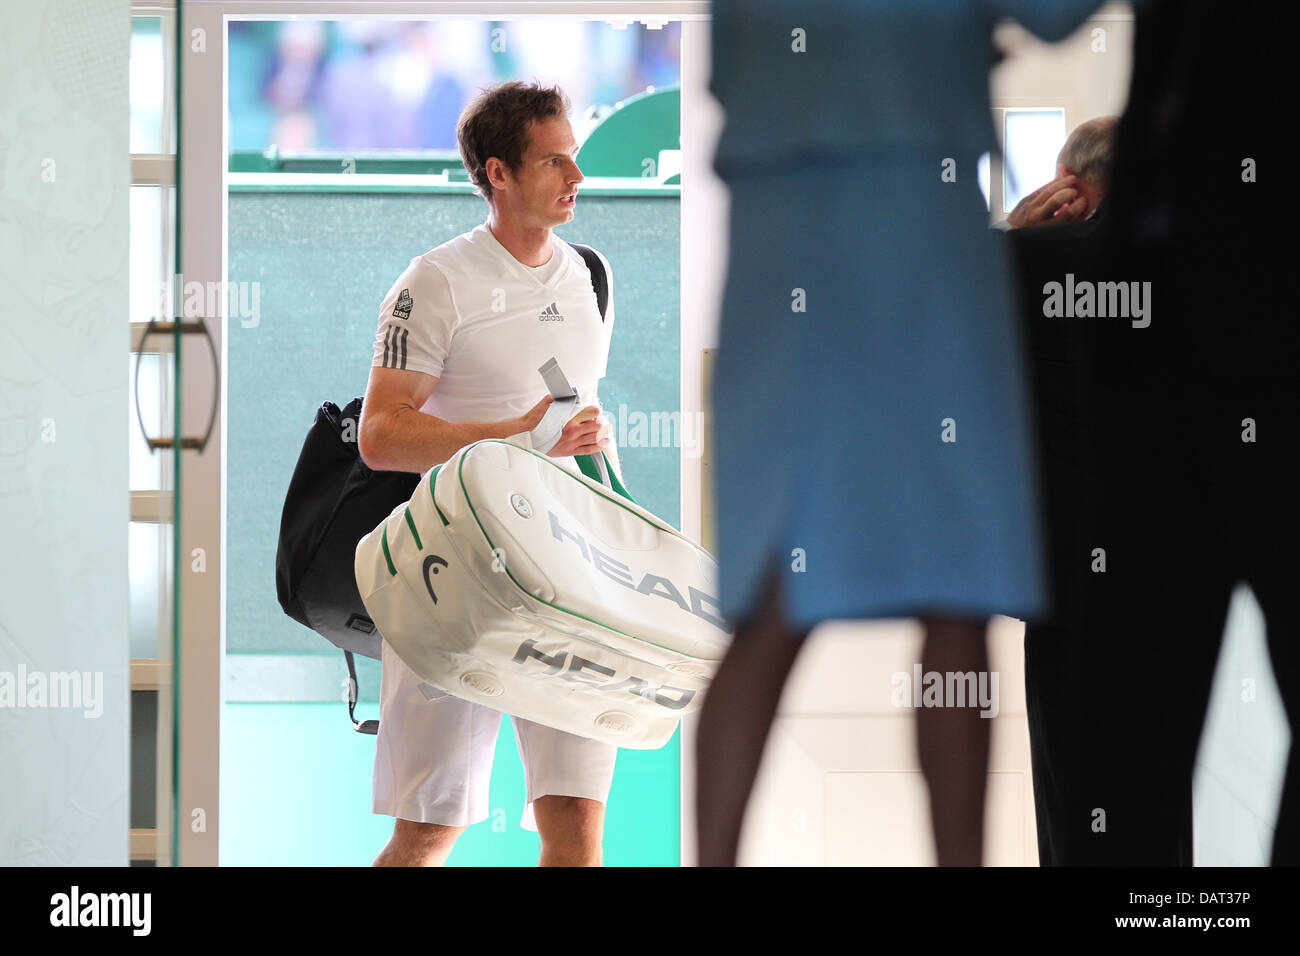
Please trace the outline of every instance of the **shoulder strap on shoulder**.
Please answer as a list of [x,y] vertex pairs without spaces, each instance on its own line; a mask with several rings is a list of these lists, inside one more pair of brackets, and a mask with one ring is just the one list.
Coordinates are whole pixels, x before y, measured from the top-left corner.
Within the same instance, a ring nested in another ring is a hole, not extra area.
[[599,313],[603,323],[605,319],[608,302],[608,277],[599,256],[591,247],[578,243],[568,242],[583,257],[591,276],[592,286],[596,296]]

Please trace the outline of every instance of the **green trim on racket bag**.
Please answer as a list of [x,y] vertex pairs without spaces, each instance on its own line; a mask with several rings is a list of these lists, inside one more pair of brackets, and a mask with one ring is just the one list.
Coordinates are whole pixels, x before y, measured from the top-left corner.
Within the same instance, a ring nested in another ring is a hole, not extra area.
[[418,550],[423,550],[422,543],[417,530],[411,513],[408,506],[405,510],[405,518],[414,538]]
[[439,464],[433,468],[429,478],[429,485],[431,496],[436,511],[444,526],[445,527],[449,525],[449,521],[441,511],[436,501],[436,497],[434,491],[434,485],[442,464]]

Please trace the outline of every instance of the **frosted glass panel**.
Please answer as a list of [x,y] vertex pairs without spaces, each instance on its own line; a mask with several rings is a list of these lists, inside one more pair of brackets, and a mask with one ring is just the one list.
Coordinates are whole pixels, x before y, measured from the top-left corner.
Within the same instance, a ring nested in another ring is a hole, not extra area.
[[[5,143],[0,240],[0,343],[0,533],[6,561],[0,579],[0,674],[26,669],[32,688],[62,686],[66,693],[42,695],[38,706],[0,707],[0,764],[6,775],[0,791],[0,866],[121,867],[129,858],[129,594],[123,559],[127,557],[128,455],[125,427],[127,336],[100,319],[120,316],[129,301],[122,246],[128,230],[128,91],[129,5],[123,2],[0,2],[5,78],[0,84],[0,137]],[[58,674],[91,675],[68,686]],[[57,175],[57,182],[41,184],[42,171]]]
[[1004,150],[1005,156],[1003,212],[1010,212],[1024,196],[1055,178],[1056,160],[1066,138],[1064,109],[1043,110],[1007,110],[1004,121]]

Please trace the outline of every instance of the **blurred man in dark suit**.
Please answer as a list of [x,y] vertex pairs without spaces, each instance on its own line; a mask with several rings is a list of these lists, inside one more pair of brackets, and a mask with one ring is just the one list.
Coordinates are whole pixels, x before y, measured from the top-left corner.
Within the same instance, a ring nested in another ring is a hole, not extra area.
[[1044,316],[1044,287],[1071,274],[1081,281],[1095,280],[1108,221],[1106,195],[1113,157],[1116,119],[1101,117],[1081,123],[1069,136],[1058,159],[1056,179],[1026,196],[1007,217],[1008,236],[1019,279],[1023,331],[1034,398],[1052,600],[1050,616],[1026,622],[1025,647],[1026,692],[1040,865],[1069,865],[1074,861],[1067,847],[1070,802],[1079,789],[1078,715],[1084,710],[1077,676],[1089,643],[1082,627],[1092,523],[1095,519],[1097,469],[1084,323],[1095,320]]
[[[1283,245],[1272,238],[1269,227],[1279,216],[1286,165],[1274,93],[1290,53],[1272,8],[1253,1],[1226,10],[1205,0],[1154,0],[1139,11],[1129,105],[1121,121],[1110,197],[1112,221],[1103,270],[1115,279],[1151,281],[1155,296],[1148,327],[1101,324],[1091,358],[1098,434],[1103,435],[1098,546],[1107,548],[1108,566],[1089,589],[1087,633],[1101,644],[1082,726],[1103,711],[1109,723],[1088,733],[1080,836],[1088,863],[1162,865],[1177,857],[1190,814],[1187,798],[1232,590],[1239,581],[1249,583],[1265,614],[1270,655],[1293,736],[1271,858],[1274,864],[1300,863],[1298,748],[1300,677],[1296,643],[1300,612],[1293,427],[1300,418],[1296,381],[1297,340]],[[1106,830],[1097,829],[1098,810],[1105,814]]]
[[[1297,756],[1300,680],[1296,641],[1300,604],[1293,428],[1300,415],[1294,383],[1297,341],[1282,254],[1266,228],[1279,216],[1284,163],[1273,101],[1284,35],[1255,2],[1224,11],[1203,0],[1154,0],[1139,9],[1130,102],[1121,121],[1109,195],[1091,233],[1085,224],[1017,230],[1029,315],[1042,315],[1042,287],[1032,302],[1033,281],[1071,261],[1075,280],[1149,283],[1143,321],[1093,317],[1056,327],[1081,373],[1080,450],[1095,436],[1095,520],[1083,516],[1051,538],[1056,564],[1069,570],[1057,582],[1064,654],[1044,655],[1048,631],[1027,636],[1026,663],[1031,717],[1046,748],[1035,742],[1035,790],[1046,797],[1039,818],[1044,863],[1190,866],[1193,770],[1231,593],[1240,580],[1250,584],[1267,619],[1269,650],[1293,738],[1272,852],[1273,864],[1300,863]],[[1078,462],[1051,461],[1069,421],[1047,399],[1043,414],[1050,509],[1053,468],[1088,502]],[[1038,357],[1040,381],[1051,365]]]

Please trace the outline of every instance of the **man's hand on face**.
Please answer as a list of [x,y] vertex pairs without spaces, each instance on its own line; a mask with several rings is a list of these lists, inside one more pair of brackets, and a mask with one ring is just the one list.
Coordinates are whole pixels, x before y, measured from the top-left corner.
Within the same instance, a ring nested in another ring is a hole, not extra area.
[[1077,188],[1077,177],[1072,174],[1051,181],[1023,198],[1006,218],[1012,228],[1020,228],[1075,221],[1085,218],[1089,212],[1087,199]]

